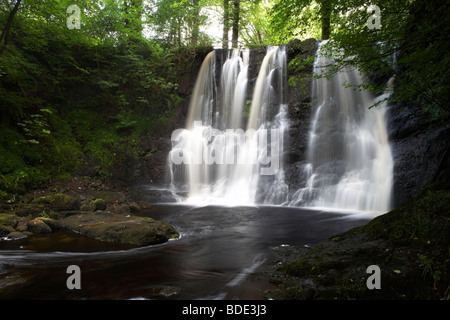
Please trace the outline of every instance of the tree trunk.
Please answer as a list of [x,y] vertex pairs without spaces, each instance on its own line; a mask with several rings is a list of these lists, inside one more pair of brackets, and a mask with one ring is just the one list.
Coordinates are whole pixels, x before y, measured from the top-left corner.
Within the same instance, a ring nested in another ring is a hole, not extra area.
[[222,45],[223,49],[228,49],[229,46],[228,41],[229,43],[228,35],[230,27],[229,22],[229,0],[223,0],[223,7],[224,11],[223,22],[223,30]]
[[136,35],[141,35],[143,30],[142,22],[141,17],[142,19],[142,12],[143,0],[131,0],[129,1],[124,1],[124,7],[125,17],[124,22],[125,26],[132,30],[134,32],[136,32]]
[[21,0],[17,0],[17,1],[14,7],[9,16],[6,24],[0,36],[0,55],[3,53],[4,49],[8,42],[8,37],[13,21],[14,17],[17,12],[21,2]]
[[200,32],[200,18],[199,20],[200,12],[200,7],[199,0],[194,0],[193,3],[194,8],[194,12],[192,20],[192,28],[191,45],[194,49],[197,45],[197,44]]
[[330,0],[322,0],[321,3],[321,18],[322,30],[322,34],[321,36],[322,40],[326,40],[330,38],[331,28],[331,5]]
[[238,48],[239,29],[240,13],[240,0],[234,0],[233,7],[233,12],[232,31],[232,47],[234,48]]

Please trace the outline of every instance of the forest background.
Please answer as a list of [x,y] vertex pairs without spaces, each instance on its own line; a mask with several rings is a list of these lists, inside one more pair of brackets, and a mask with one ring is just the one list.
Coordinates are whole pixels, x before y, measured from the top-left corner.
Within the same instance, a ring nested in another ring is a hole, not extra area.
[[[142,148],[140,141],[158,135],[161,128],[173,119],[181,102],[188,98],[180,92],[181,75],[192,67],[196,57],[203,56],[215,47],[235,48],[286,44],[295,39],[330,39],[326,48],[338,60],[331,73],[347,65],[354,65],[371,75],[363,85],[378,93],[384,90],[385,80],[395,75],[395,92],[390,99],[400,107],[405,103],[416,103],[432,122],[449,122],[450,25],[447,18],[450,13],[445,1],[401,1],[387,0],[373,1],[351,0],[139,0],[2,0],[0,10],[0,196],[19,193],[48,184],[55,179],[66,178],[79,174],[86,174],[104,180],[111,178],[111,169],[116,163],[132,159],[151,157],[158,150]],[[311,64],[311,60],[296,59],[289,62],[289,69],[300,69]],[[379,28],[368,28],[369,19],[380,19]],[[381,11],[371,11],[371,5],[376,5]]]

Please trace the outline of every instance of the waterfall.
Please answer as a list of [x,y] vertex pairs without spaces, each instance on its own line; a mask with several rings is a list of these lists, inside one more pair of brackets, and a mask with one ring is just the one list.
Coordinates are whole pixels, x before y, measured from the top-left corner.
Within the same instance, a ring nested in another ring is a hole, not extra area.
[[198,75],[191,100],[185,129],[176,130],[172,136],[173,146],[168,158],[172,189],[185,192],[184,202],[197,204],[204,203],[231,205],[248,205],[267,201],[280,203],[286,201],[288,190],[284,178],[283,163],[282,158],[285,133],[287,129],[285,94],[286,82],[286,51],[284,47],[268,47],[254,89],[249,88],[248,74],[250,59],[250,50],[238,49],[226,51],[227,56],[223,65],[218,65],[221,51],[213,51],[205,58]]
[[[393,162],[386,127],[386,99],[390,94],[389,90],[377,97],[370,92],[359,87],[363,77],[357,69],[348,67],[328,78],[320,77],[313,78],[311,121],[307,153],[307,162],[302,169],[307,177],[302,188],[296,190],[289,198],[289,187],[286,181],[283,158],[288,126],[286,95],[287,78],[286,73],[286,47],[268,47],[255,82],[249,79],[250,51],[242,49],[212,51],[205,59],[199,72],[191,100],[185,128],[177,130],[172,135],[172,149],[169,154],[169,167],[172,190],[179,195],[182,202],[192,204],[243,205],[263,204],[313,207],[337,210],[383,213],[390,209],[393,178]],[[314,62],[314,73],[320,75],[333,60],[320,54],[320,46]],[[377,107],[369,108],[379,101]]]
[[[335,74],[329,80],[325,77],[315,78],[312,84],[313,110],[308,145],[308,162],[303,169],[308,178],[304,187],[298,190],[288,204],[292,206],[302,206],[325,207],[336,209],[364,211],[384,213],[390,209],[393,178],[393,161],[387,134],[386,121],[386,103],[385,98],[390,94],[389,90],[377,98],[365,89],[356,89],[343,84],[350,84],[357,87],[362,83],[362,77],[357,69],[348,67]],[[314,73],[320,75],[326,66],[333,63],[332,59],[320,54],[320,46],[314,62]],[[380,102],[376,107],[370,108],[375,102]]]

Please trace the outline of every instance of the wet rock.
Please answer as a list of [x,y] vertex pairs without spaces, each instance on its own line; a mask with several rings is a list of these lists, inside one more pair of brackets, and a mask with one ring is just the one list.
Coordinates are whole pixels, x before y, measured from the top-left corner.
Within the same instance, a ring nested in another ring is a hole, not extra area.
[[13,228],[15,228],[17,225],[19,221],[17,217],[13,214],[5,213],[0,213],[0,225],[5,226],[9,226]]
[[13,232],[12,232],[5,237],[5,240],[19,240],[27,237],[33,233],[29,232],[23,232],[15,231]]
[[57,211],[62,211],[79,210],[81,206],[81,204],[80,200],[76,197],[71,196],[67,194],[55,194],[50,204],[52,210]]
[[163,298],[172,298],[177,296],[180,294],[181,290],[179,287],[169,286],[165,286],[158,292],[158,296],[162,297]]
[[153,220],[153,219],[97,212],[71,216],[60,220],[61,225],[67,229],[72,230],[85,236],[91,237],[102,241],[123,243],[141,246],[163,243],[171,239],[179,236],[178,232],[170,225],[165,222]]
[[101,199],[96,199],[98,200],[94,200],[94,211],[102,210],[103,211],[107,209],[107,202],[105,200]]
[[135,202],[133,202],[129,204],[129,208],[131,213],[136,213],[141,211],[141,209],[139,205]]
[[10,234],[10,233],[15,231],[15,229],[10,226],[8,226],[0,225],[0,237],[6,236]]
[[42,204],[35,203],[31,203],[19,207],[14,211],[15,215],[19,217],[25,217],[30,216],[35,217],[45,210],[45,206]]
[[388,108],[388,125],[390,142],[394,161],[394,184],[393,188],[394,200],[394,207],[404,204],[418,194],[428,185],[433,182],[439,172],[440,168],[445,161],[445,155],[449,153],[450,137],[450,126],[444,124],[431,122],[428,115],[424,112],[420,106],[410,105],[393,105]]
[[149,202],[145,201],[140,201],[138,204],[140,208],[145,209],[151,208],[151,204]]
[[130,207],[128,205],[124,204],[122,205],[117,209],[117,213],[119,213],[126,214],[131,212]]
[[34,219],[29,221],[28,220],[27,227],[28,231],[32,232],[33,233],[37,233],[41,234],[44,233],[51,233],[52,231],[52,229],[41,219]]

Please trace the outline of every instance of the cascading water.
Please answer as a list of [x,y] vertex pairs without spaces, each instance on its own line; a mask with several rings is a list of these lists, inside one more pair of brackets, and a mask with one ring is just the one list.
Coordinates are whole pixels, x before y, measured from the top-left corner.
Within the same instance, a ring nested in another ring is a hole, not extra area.
[[[324,77],[314,78],[312,85],[313,107],[308,152],[308,162],[303,168],[307,177],[304,187],[298,190],[288,199],[289,191],[283,166],[284,139],[288,126],[286,96],[286,51],[284,47],[268,47],[254,87],[250,89],[248,75],[250,56],[248,50],[238,50],[224,51],[227,55],[222,64],[221,51],[213,51],[205,58],[195,85],[185,129],[178,130],[172,135],[173,147],[169,155],[169,162],[172,188],[176,193],[185,192],[181,202],[196,204],[238,205],[265,204],[279,204],[291,206],[324,207],[332,209],[384,213],[390,209],[393,178],[393,162],[387,134],[385,117],[387,92],[377,98],[365,90],[356,90],[343,84],[360,85],[363,77],[356,69],[348,68],[337,73],[330,80]],[[319,74],[333,61],[320,53],[320,45],[314,64],[314,73]],[[377,107],[369,108],[378,101],[383,101]]]
[[[288,205],[299,206],[327,207],[335,209],[366,211],[380,213],[385,213],[390,209],[393,178],[393,161],[387,135],[385,113],[387,108],[385,99],[391,92],[387,92],[379,97],[375,97],[369,92],[365,90],[356,90],[343,84],[358,85],[362,83],[361,74],[355,68],[348,68],[337,73],[330,79],[322,77],[313,80],[312,91],[315,106],[312,115],[308,152],[309,163],[303,167],[308,178],[305,187],[298,190]],[[320,54],[320,45],[314,64],[314,73],[319,74],[333,61],[329,58]],[[381,101],[377,107],[370,108],[376,101]]]
[[[249,50],[236,50],[227,51],[228,56],[222,66],[217,67],[218,53],[214,50],[204,60],[195,85],[185,129],[178,130],[172,135],[173,147],[169,155],[169,162],[172,188],[187,191],[187,197],[182,201],[195,204],[206,203],[229,205],[248,205],[269,199],[270,203],[280,203],[286,201],[288,190],[284,180],[284,174],[282,166],[283,138],[286,127],[286,108],[284,91],[286,86],[286,53],[284,47],[269,47],[260,69],[253,95],[248,95]],[[251,105],[248,109],[247,97],[251,97]]]

